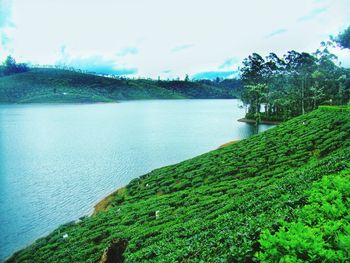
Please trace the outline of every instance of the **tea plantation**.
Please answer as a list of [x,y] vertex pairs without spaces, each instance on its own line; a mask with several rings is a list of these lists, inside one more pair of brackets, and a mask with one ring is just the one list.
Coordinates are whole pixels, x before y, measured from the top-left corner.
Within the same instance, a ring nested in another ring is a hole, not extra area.
[[177,164],[155,170],[137,179],[132,180],[128,185],[113,194],[106,210],[78,221],[61,226],[52,233],[13,255],[7,262],[98,262],[104,250],[113,239],[128,239],[128,246],[124,254],[127,262],[250,262],[259,261],[273,262],[282,259],[286,262],[309,261],[323,261],[333,257],[335,261],[350,261],[349,197],[350,153],[350,108],[322,107],[306,115],[295,118],[274,128],[250,138]]

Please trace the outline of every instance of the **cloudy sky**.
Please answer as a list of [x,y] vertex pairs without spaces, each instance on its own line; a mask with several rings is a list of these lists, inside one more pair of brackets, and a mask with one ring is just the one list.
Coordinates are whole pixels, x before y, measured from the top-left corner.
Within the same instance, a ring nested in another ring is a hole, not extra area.
[[[350,25],[350,0],[0,0],[0,62],[10,53],[17,61],[38,64],[60,64],[97,72],[131,76],[173,78],[178,77],[183,78],[187,73],[192,77],[229,77],[237,70],[242,60],[254,51],[266,56],[270,51],[281,55],[291,50],[314,52],[318,47],[321,41],[329,39],[329,35],[335,35]],[[334,50],[343,65],[350,66],[350,51]]]

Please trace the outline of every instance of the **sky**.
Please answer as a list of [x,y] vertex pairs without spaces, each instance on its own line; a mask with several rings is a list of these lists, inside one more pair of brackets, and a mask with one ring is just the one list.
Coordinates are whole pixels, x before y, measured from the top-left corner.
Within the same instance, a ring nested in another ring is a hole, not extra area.
[[[281,56],[290,50],[313,52],[320,47],[320,42],[329,39],[330,35],[336,35],[350,25],[350,0],[0,0],[0,62],[10,54],[19,62],[44,65],[63,65],[93,72],[133,77],[162,78],[184,78],[187,73],[192,78],[234,77],[244,58],[255,52],[265,56],[272,51]],[[343,66],[350,66],[350,51],[337,49],[332,50],[338,57]]]

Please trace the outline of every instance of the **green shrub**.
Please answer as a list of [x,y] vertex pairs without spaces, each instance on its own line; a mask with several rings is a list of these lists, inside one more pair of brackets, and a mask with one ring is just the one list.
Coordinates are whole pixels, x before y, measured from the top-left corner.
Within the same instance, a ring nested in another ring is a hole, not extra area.
[[278,231],[274,233],[269,230],[264,230],[259,241],[260,242],[262,251],[257,254],[259,259],[264,262],[274,262],[278,261],[287,262],[297,262],[301,261],[320,262],[344,262],[350,260],[350,174],[344,175],[326,176],[321,181],[314,184],[311,190],[307,191],[308,196],[308,203],[295,213],[295,218],[292,222],[282,221],[281,226]]

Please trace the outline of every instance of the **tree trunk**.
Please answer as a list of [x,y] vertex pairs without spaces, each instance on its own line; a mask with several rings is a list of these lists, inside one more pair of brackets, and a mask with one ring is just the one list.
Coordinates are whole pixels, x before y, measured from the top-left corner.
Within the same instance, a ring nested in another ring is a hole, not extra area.
[[304,98],[305,81],[305,79],[302,79],[302,87],[301,98],[302,96],[301,100],[302,110],[302,115],[306,114],[305,113]]

